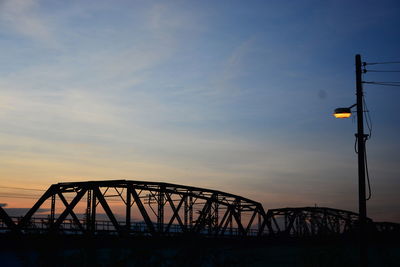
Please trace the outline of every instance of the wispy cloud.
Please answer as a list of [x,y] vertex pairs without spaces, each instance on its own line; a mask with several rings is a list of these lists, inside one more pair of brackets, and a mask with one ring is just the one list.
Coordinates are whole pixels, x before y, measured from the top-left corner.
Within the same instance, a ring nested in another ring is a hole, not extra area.
[[[340,90],[344,91],[353,85],[353,61],[339,66],[327,59],[340,60],[359,43],[358,39],[349,39],[349,32],[371,30],[365,22],[369,4],[365,4],[363,15],[351,16],[354,7],[346,10],[344,1],[338,11],[329,4],[280,3],[276,4],[255,3],[248,5],[237,3],[230,5],[200,1],[195,2],[103,1],[74,1],[0,0],[0,32],[5,37],[0,44],[2,64],[0,68],[0,142],[1,182],[9,184],[31,184],[43,186],[62,181],[116,178],[159,180],[214,188],[251,197],[261,201],[287,205],[295,203],[312,204],[318,201],[346,206],[346,201],[336,199],[341,193],[351,199],[353,155],[343,156],[343,149],[352,147],[352,141],[340,143],[332,135],[353,129],[351,124],[335,125],[327,118]],[[386,147],[381,153],[377,173],[386,177],[385,192],[394,193],[394,178],[397,174],[394,136],[387,141],[394,150],[389,158]],[[383,41],[397,36],[372,29],[370,41],[378,34]],[[318,90],[326,90],[330,97],[323,101],[317,97]],[[385,21],[398,21],[386,6],[382,11],[389,16]],[[386,41],[388,46],[395,52],[398,46]]]
[[55,44],[55,41],[50,24],[46,19],[45,14],[39,12],[38,8],[39,4],[36,0],[5,0],[0,2],[0,16],[3,26],[2,25],[3,30],[14,32],[26,37],[30,38],[34,40],[53,45]]
[[244,89],[237,85],[239,80],[246,76],[248,72],[246,64],[251,56],[251,52],[253,51],[256,40],[254,37],[243,41],[233,49],[226,61],[220,74],[217,79],[216,84],[217,91],[232,94],[237,90]]

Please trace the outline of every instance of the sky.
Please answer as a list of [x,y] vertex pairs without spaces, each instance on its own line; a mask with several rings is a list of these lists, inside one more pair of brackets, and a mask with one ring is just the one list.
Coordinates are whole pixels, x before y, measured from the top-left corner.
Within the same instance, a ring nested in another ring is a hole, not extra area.
[[[10,208],[28,208],[42,193],[9,187],[43,190],[57,182],[115,179],[159,181],[215,189],[243,196],[261,202],[265,209],[286,207],[323,206],[354,211],[358,211],[357,158],[354,149],[356,119],[338,120],[331,115],[335,108],[352,105],[355,101],[355,75],[354,56],[359,53],[366,62],[400,61],[400,3],[396,1],[269,1],[108,1],[0,0],[0,202]],[[368,202],[368,216],[377,221],[400,222],[400,143],[398,139],[400,120],[397,108],[400,97],[400,87],[365,85],[365,96],[372,122],[372,138],[367,142],[368,162],[373,197]],[[364,81],[400,81],[400,73],[371,73],[364,74]],[[400,70],[400,64],[369,66],[376,70]]]

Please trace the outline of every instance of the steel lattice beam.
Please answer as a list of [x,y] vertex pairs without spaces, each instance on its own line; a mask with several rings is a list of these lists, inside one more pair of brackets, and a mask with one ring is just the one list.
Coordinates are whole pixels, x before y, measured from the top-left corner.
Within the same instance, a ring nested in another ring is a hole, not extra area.
[[[348,211],[321,207],[311,207],[270,209],[266,214],[261,204],[243,197],[219,191],[195,187],[166,183],[121,180],[97,181],[62,183],[51,185],[21,220],[11,219],[0,206],[0,219],[7,228],[25,233],[39,231],[39,232],[78,233],[86,234],[113,233],[120,235],[150,235],[203,234],[211,236],[227,236],[231,235],[244,236],[288,236],[303,237],[337,235],[357,231],[359,226],[359,217],[357,213]],[[388,223],[382,223],[372,224],[372,220],[368,219],[369,224],[379,232],[392,233],[398,233],[400,228],[398,224]],[[48,218],[39,217],[38,211],[42,210],[46,203],[50,206]]]
[[[359,222],[359,218],[358,214],[353,212],[329,208],[323,207],[302,207],[300,208],[290,208],[274,209],[268,210],[266,217],[266,221],[270,234],[275,235],[294,236],[298,237],[315,236],[338,235],[358,230]],[[371,224],[373,220],[368,219],[369,224]]]
[[13,231],[17,231],[16,225],[4,210],[1,206],[0,209],[0,220],[4,222],[7,228]]
[[[51,201],[51,213],[47,229],[54,232],[77,231],[89,234],[95,234],[100,231],[111,231],[121,235],[126,234],[134,234],[165,235],[189,233],[214,235],[214,236],[231,234],[235,230],[239,236],[254,235],[262,236],[265,225],[265,213],[261,204],[243,197],[219,191],[195,187],[165,183],[119,180],[112,181],[97,181],[65,183],[60,183],[52,185],[27,213],[18,225],[21,230],[30,232],[33,228],[36,213],[46,202]],[[118,200],[124,207],[124,214],[113,212],[113,204]],[[98,215],[106,216],[103,229],[98,224]],[[79,207],[85,206],[84,218],[80,218]],[[260,218],[258,224],[254,223],[256,215]],[[120,221],[121,216],[125,216],[124,221]],[[136,217],[136,220],[132,220],[132,216]],[[138,231],[138,221],[140,226]],[[229,232],[225,231],[229,228]]]

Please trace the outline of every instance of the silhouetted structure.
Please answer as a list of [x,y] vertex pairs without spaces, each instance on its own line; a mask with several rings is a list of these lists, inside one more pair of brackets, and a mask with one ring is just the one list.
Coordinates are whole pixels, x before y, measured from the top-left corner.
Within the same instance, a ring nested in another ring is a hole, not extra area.
[[[301,207],[297,208],[292,208],[270,209],[267,213],[267,224],[271,235],[280,236],[293,236],[297,237],[318,236],[331,236],[354,232],[359,226],[359,215],[353,212],[323,207]],[[368,219],[369,224],[372,224],[372,220]]]
[[[0,206],[0,227],[3,233],[13,231],[22,234],[44,234],[49,233],[58,234],[140,236],[160,236],[197,235],[219,237],[225,236],[252,237],[270,236],[279,237],[293,237],[297,238],[337,236],[357,232],[360,226],[360,219],[358,214],[353,212],[323,207],[310,207],[271,209],[266,213],[260,203],[243,197],[219,191],[195,187],[167,183],[120,180],[104,181],[75,182],[54,184],[45,192],[24,217],[9,217],[5,211]],[[369,230],[377,233],[400,234],[400,224],[392,223],[373,223],[371,219],[367,219]],[[46,205],[50,207],[49,212],[46,217],[40,212]]]
[[[52,185],[21,220],[18,225],[19,229],[23,232],[28,232],[38,225],[33,216],[47,199],[51,201],[50,216],[41,228],[49,231],[76,232],[87,233],[114,232],[120,235],[133,234],[166,235],[183,233],[204,234],[216,236],[236,234],[241,236],[252,235],[261,235],[265,227],[265,213],[261,204],[243,197],[219,191],[167,183],[118,180],[114,181],[79,182],[71,183],[60,183]],[[119,205],[125,207],[125,217],[123,222],[118,221],[116,216],[107,200],[111,198],[115,201],[119,200]],[[75,211],[79,204],[84,205],[86,210],[84,219],[79,218]],[[97,213],[100,208],[105,214],[107,220],[103,221],[97,220]],[[139,223],[132,223],[132,211],[143,220]],[[56,215],[56,203],[63,205],[63,210],[60,214]]]
[[1,206],[0,209],[0,220],[4,225],[5,223],[5,228],[8,230],[15,230],[16,228],[16,226],[14,222],[13,221],[4,210]]

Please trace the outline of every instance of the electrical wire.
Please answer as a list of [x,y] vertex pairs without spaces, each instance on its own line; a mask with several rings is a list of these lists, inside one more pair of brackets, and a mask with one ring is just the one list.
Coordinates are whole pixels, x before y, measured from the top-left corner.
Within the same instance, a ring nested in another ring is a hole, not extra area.
[[37,189],[29,188],[17,187],[1,186],[0,187],[1,188],[7,189],[11,189],[26,190],[39,191],[43,192],[47,190]]
[[365,100],[365,96],[363,96],[364,111],[364,115],[367,127],[369,131],[369,135],[368,139],[371,139],[372,133],[372,122],[369,111],[367,104]]
[[355,135],[356,139],[355,137],[354,150],[357,155],[358,153],[357,145],[358,139],[358,138],[357,134]]
[[400,87],[400,82],[364,82],[366,81],[362,82],[366,84],[378,85],[389,86]]
[[364,62],[363,64],[364,66],[371,65],[386,64],[400,64],[400,61],[394,61],[390,62],[374,62],[370,63]]
[[365,168],[367,181],[368,189],[368,196],[366,199],[366,200],[370,200],[372,196],[372,192],[369,174],[368,162],[367,161],[366,141],[370,139],[371,139],[372,133],[372,122],[367,104],[365,98],[365,94],[362,99],[364,107],[363,114],[363,115],[365,118],[366,124],[369,131],[369,135],[368,135],[363,138],[364,154]]
[[[367,104],[363,95],[363,102],[365,109],[363,111],[365,119],[369,132],[369,136],[363,137],[364,147],[364,156],[366,176],[368,187],[368,196],[365,200],[370,200],[372,196],[372,192],[369,173],[368,162],[367,158],[366,141],[371,138],[372,132],[372,122]],[[368,65],[391,64],[400,64],[400,61],[392,61],[388,62],[375,62],[369,63],[363,62],[363,73],[371,72],[384,73],[396,73],[400,72],[400,70],[367,70],[365,67]],[[387,86],[400,87],[400,81],[387,81],[385,82],[380,81],[376,82],[362,82],[367,84]],[[357,141],[357,135],[356,137],[356,143]]]
[[368,188],[369,193],[367,198],[366,199],[366,200],[370,200],[372,196],[372,191],[370,181],[368,165],[367,155],[365,141],[364,144],[364,156],[365,162],[366,176],[367,180]]
[[396,87],[400,87],[400,84],[396,84],[382,83],[372,83],[376,85],[389,86]]
[[[8,193],[0,192],[0,197],[7,198],[12,198],[10,199],[16,198],[27,199],[38,200],[41,196],[32,195],[24,194],[20,194]],[[123,203],[119,200],[115,199],[108,199],[107,202],[118,203]],[[69,196],[65,197],[68,202],[70,202],[75,198],[72,196]]]
[[[367,159],[366,144],[366,140],[367,142],[368,138],[366,138],[363,140],[364,144],[364,150],[365,168],[367,181],[368,189],[368,196],[366,199],[366,200],[370,200],[372,196],[372,192],[370,180],[368,165]],[[354,147],[356,154],[358,154],[357,145],[358,138],[357,135],[356,135]]]
[[9,198],[16,198],[27,199],[31,199],[33,200],[36,199],[40,198],[38,196],[37,198],[32,196],[33,197],[29,196],[18,196],[12,195],[14,196],[5,195],[1,195],[0,193],[0,197]]
[[385,81],[371,82],[365,81],[362,83],[389,83],[396,84],[400,84],[400,81]]
[[389,73],[395,73],[400,72],[400,70],[370,70],[364,69],[364,73],[369,72],[375,72],[386,73],[384,72]]

